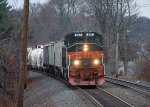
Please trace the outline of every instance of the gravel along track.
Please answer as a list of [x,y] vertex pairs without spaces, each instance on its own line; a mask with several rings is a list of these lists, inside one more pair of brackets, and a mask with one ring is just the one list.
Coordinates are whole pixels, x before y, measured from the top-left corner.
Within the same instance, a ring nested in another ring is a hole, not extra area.
[[109,94],[104,91],[100,90],[102,89],[95,88],[97,89],[84,89],[84,91],[91,95],[94,99],[95,99],[104,107],[134,107],[126,102],[123,102],[117,99],[115,99],[117,98]]
[[135,107],[150,107],[150,96],[142,93],[140,93],[130,88],[118,85],[116,85],[112,83],[106,82],[104,86],[103,85],[102,89],[107,91],[116,96],[127,102]]
[[96,107],[94,103],[92,102],[80,92],[76,89],[72,89],[66,85],[59,81],[55,79],[48,76],[44,75],[40,73],[32,72],[30,71],[28,84],[29,84],[27,89],[25,90],[24,99],[24,107]]

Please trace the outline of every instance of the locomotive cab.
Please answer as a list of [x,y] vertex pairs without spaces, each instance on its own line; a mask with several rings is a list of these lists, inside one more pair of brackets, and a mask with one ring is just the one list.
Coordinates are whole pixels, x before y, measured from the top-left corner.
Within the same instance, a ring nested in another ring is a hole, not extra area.
[[74,33],[65,36],[65,42],[64,42],[66,46],[67,47],[66,52],[67,59],[66,59],[68,70],[68,75],[69,83],[73,85],[102,85],[104,81],[104,73],[103,56],[104,54],[103,49],[103,45],[102,36],[94,32],[77,32],[79,33]]

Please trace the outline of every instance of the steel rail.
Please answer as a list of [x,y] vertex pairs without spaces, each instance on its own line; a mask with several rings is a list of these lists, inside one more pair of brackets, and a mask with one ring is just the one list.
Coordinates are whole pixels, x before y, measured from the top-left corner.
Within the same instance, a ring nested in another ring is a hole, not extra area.
[[150,88],[150,86],[142,85],[144,84],[139,84],[126,80],[115,78],[109,76],[105,76],[105,78],[113,79],[116,80],[121,81],[135,85],[142,87],[149,88]]
[[78,87],[76,88],[80,91],[86,96],[98,107],[103,107],[102,104],[101,104],[93,97],[88,93],[82,89]]
[[[134,83],[133,82],[125,81],[127,80],[118,79],[111,77],[105,76],[107,82],[108,82],[119,85],[130,88],[134,90],[138,91],[150,96],[150,92],[145,91],[134,87],[135,86],[138,87],[145,88],[150,90],[150,87],[148,86],[143,85]],[[121,82],[123,83],[118,83]],[[128,86],[131,85],[132,85],[132,86]],[[133,86],[133,85],[134,85],[134,86]]]
[[116,100],[117,100],[127,107],[134,107],[134,106],[123,100],[116,96],[105,90],[98,87],[97,88],[98,90],[108,95]]

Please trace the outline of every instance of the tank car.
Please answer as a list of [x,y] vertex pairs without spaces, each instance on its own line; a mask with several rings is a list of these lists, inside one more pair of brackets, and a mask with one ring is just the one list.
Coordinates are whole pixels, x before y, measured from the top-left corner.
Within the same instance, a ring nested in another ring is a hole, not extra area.
[[28,68],[33,69],[42,70],[43,68],[43,47],[39,46],[41,47],[36,48],[38,47],[34,48],[34,46],[28,53]]

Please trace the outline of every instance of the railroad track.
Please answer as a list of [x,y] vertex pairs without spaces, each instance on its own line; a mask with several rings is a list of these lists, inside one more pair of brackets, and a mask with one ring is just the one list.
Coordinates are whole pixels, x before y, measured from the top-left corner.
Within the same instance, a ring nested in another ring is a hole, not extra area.
[[[97,107],[104,107],[95,99],[90,94],[87,93],[84,90],[76,86],[72,86],[72,85],[70,85],[67,81],[61,78],[58,77],[56,77],[53,75],[52,74],[46,73],[45,72],[40,72],[40,73],[43,73],[43,74],[47,75],[62,82],[63,83],[68,86],[69,88],[74,89],[80,92],[81,94],[84,94],[85,96],[88,97],[89,100],[94,103],[95,106],[97,106]],[[38,71],[39,72],[39,71]]]
[[58,80],[65,84],[69,87],[78,91],[82,94],[83,94],[92,102],[93,102],[96,107],[134,107],[134,106],[126,102],[114,95],[113,95],[110,93],[98,87],[95,89],[82,89],[82,88],[70,85],[67,81],[61,78],[56,77],[51,74],[50,74],[43,72],[39,72],[42,73]]
[[90,100],[94,102],[97,107],[134,107],[134,106],[130,104],[127,102],[126,102],[114,95],[113,95],[110,93],[98,87],[95,89],[82,89],[78,87],[79,90],[87,96]]
[[121,79],[113,78],[114,77],[105,76],[106,83],[107,82],[108,82],[119,85],[125,87],[130,88],[137,91],[145,94],[149,96],[150,96],[150,87],[148,86],[143,85],[134,83],[132,82]]

